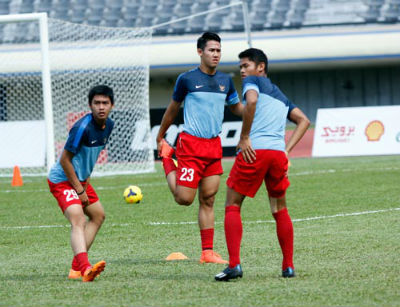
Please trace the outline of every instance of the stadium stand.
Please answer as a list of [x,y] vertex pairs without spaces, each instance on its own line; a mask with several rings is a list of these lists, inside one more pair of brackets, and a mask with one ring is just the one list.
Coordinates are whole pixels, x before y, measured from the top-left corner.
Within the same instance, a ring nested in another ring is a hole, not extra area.
[[[50,17],[77,23],[110,27],[148,27],[160,24],[218,7],[230,4],[234,0],[200,0],[196,1],[188,0],[0,0],[0,14],[9,14],[39,12],[48,12]],[[249,11],[251,31],[258,31],[289,28],[297,28],[313,26],[376,23],[400,23],[400,0],[247,0]],[[186,34],[197,33],[208,30],[217,31],[244,31],[244,24],[241,6],[233,6],[226,9],[174,23],[155,29],[154,35],[179,34]],[[0,28],[2,42],[20,42],[14,31],[15,25],[8,25]]]

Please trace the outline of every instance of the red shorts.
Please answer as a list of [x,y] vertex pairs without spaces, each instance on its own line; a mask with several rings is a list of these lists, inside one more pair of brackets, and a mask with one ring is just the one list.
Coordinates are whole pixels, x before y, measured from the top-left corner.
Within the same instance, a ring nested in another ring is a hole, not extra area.
[[279,198],[284,196],[290,184],[287,176],[288,164],[288,160],[286,155],[283,151],[269,150],[256,150],[256,161],[252,163],[246,163],[243,159],[241,151],[237,156],[228,178],[227,183],[228,187],[245,196],[254,197],[264,179],[268,193],[270,197]]
[[[69,181],[66,181],[58,183],[53,183],[47,179],[50,189],[50,191],[57,200],[58,204],[62,211],[64,213],[67,208],[72,205],[80,205],[84,207],[79,198],[75,190],[72,186]],[[89,182],[86,189],[86,193],[89,200],[89,204],[92,204],[98,201],[99,199],[95,191]],[[82,186],[86,184],[86,182],[81,182]]]
[[196,137],[183,132],[179,134],[176,150],[176,156],[178,160],[177,177],[177,184],[183,186],[193,188],[197,188],[199,182],[202,178],[217,175],[221,175],[223,172],[221,160],[222,158],[222,148],[220,138],[217,137],[210,139]]

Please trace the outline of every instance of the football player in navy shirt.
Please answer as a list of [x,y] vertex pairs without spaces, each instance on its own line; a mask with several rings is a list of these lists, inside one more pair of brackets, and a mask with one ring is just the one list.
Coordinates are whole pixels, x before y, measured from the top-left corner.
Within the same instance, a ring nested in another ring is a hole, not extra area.
[[[275,84],[267,77],[268,59],[262,50],[251,48],[239,53],[243,92],[243,122],[239,144],[237,148],[239,152],[227,180],[227,193],[225,207],[225,233],[229,256],[229,264],[227,268],[215,276],[216,281],[226,281],[243,276],[240,260],[240,246],[243,232],[240,212],[242,204],[246,196],[254,197],[264,180],[268,194],[271,212],[276,222],[276,231],[283,256],[282,265],[282,277],[295,277],[293,261],[293,225],[286,206],[286,190],[290,184],[287,176],[288,166],[288,154],[304,135],[309,126],[310,122],[304,113],[285,96]],[[285,145],[285,128],[287,119],[295,123],[296,128],[288,141]]]
[[[201,62],[199,67],[182,74],[177,79],[171,101],[163,117],[157,137],[158,152],[163,161],[163,165],[169,187],[174,196],[176,202],[181,205],[188,206],[192,204],[198,189],[199,193],[199,207],[198,220],[200,231],[202,251],[200,263],[227,263],[213,249],[214,227],[214,199],[219,187],[220,176],[223,172],[221,161],[222,157],[222,147],[219,135],[221,131],[225,105],[228,105],[233,114],[240,115],[243,108],[230,76],[217,70],[221,55],[221,39],[216,33],[206,32],[197,40],[197,51]],[[183,132],[179,135],[176,149],[177,167],[171,157],[174,151],[172,147],[164,140],[164,136],[170,126],[174,121],[183,102],[184,118]]]
[[[114,97],[113,90],[105,85],[98,85],[91,89],[88,96],[90,112],[75,123],[71,129],[67,141],[60,157],[50,171],[48,177],[48,183],[51,191],[64,215],[71,224],[71,245],[74,255],[70,272],[68,278],[77,279],[81,278],[85,282],[93,281],[105,268],[106,262],[101,261],[92,266],[88,259],[88,251],[92,244],[98,231],[103,223],[105,216],[104,210],[95,191],[89,181],[92,172],[100,153],[104,149],[115,123],[108,116],[114,105]],[[87,222],[85,215],[89,217]]]

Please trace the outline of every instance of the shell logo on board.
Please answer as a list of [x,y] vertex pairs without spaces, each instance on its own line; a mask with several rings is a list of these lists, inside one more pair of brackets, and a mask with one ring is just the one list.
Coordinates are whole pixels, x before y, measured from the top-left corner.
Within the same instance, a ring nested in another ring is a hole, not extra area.
[[365,134],[367,137],[368,141],[379,141],[381,137],[384,133],[384,126],[382,122],[378,120],[373,120],[375,121],[371,121],[366,127],[365,130]]

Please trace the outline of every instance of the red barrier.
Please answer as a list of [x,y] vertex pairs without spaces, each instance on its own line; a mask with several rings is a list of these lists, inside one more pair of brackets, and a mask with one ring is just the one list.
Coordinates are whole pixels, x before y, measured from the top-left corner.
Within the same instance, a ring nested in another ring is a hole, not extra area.
[[[311,157],[312,151],[314,132],[314,128],[309,128],[303,137],[299,142],[294,148],[289,155],[289,157]],[[286,131],[285,140],[286,142],[292,134],[294,130],[288,130]]]

